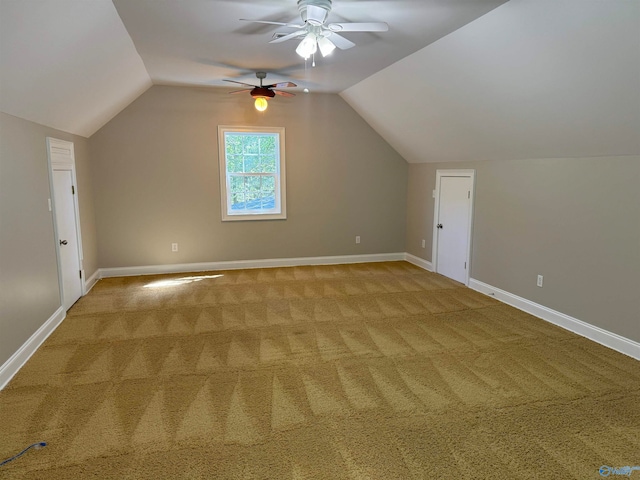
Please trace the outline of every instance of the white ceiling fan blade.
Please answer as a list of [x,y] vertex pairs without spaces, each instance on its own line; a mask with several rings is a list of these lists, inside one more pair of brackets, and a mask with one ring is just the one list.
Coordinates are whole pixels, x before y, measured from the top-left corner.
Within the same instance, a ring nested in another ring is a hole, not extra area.
[[289,88],[298,86],[295,83],[291,82],[282,82],[280,83],[272,84],[270,85],[266,85],[265,88]]
[[389,30],[388,24],[384,22],[370,22],[368,23],[332,23],[328,25],[329,30],[333,32],[385,32]]
[[303,25],[299,25],[287,23],[278,22],[270,21],[252,20],[250,19],[238,19],[241,21],[256,23],[282,26],[290,28],[302,28],[305,26]]
[[345,50],[351,48],[355,46],[355,43],[352,42],[344,37],[341,36],[336,33],[332,33],[329,37],[329,38],[335,46],[342,50]]
[[300,30],[295,32],[294,32],[275,39],[270,41],[269,43],[281,43],[290,39],[297,37],[297,36],[306,34],[306,30]]

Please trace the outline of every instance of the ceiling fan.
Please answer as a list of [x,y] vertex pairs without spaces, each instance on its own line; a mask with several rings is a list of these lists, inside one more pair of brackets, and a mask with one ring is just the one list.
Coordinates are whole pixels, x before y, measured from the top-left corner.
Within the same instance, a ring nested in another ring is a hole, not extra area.
[[296,87],[297,85],[291,82],[284,82],[267,85],[263,85],[263,80],[267,76],[266,72],[256,72],[256,76],[260,82],[259,86],[226,79],[224,81],[243,85],[250,88],[230,92],[230,94],[236,94],[250,92],[250,94],[255,100],[255,108],[260,111],[265,111],[267,108],[267,98],[272,98],[276,95],[279,95],[289,97],[295,96],[295,94],[274,89],[281,88]]
[[242,19],[242,21],[276,25],[296,30],[290,33],[276,32],[273,39],[268,43],[280,43],[295,38],[302,39],[295,51],[306,60],[319,49],[323,57],[329,55],[336,47],[343,50],[352,48],[355,44],[337,32],[384,32],[389,30],[388,24],[384,22],[378,22],[356,23],[352,22],[336,23],[325,23],[332,7],[332,0],[298,0],[298,9],[304,23],[300,25],[289,23]]

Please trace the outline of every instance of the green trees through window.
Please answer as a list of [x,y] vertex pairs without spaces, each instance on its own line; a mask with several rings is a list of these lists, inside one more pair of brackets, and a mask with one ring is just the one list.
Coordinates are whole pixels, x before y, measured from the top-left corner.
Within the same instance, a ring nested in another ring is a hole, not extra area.
[[221,176],[224,172],[224,195],[226,207],[223,212],[223,220],[238,219],[228,217],[265,215],[271,218],[285,218],[282,206],[282,178],[284,164],[281,152],[281,139],[284,134],[284,129],[271,129],[220,127],[220,139],[223,143],[221,159]]

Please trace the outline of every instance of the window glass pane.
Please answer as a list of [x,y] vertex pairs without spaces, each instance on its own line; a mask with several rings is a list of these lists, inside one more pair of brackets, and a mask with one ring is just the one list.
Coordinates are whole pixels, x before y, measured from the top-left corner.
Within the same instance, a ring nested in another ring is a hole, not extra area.
[[276,151],[276,135],[264,135],[260,136],[259,143],[260,149],[260,153],[264,155],[264,154],[275,155]]
[[239,134],[227,133],[225,135],[225,151],[227,155],[238,155],[243,153],[243,135]]
[[236,173],[243,172],[243,155],[227,155],[227,171],[230,173]]
[[246,154],[259,154],[259,137],[255,135],[243,135],[243,142],[244,146],[243,153]]
[[274,155],[266,155],[261,157],[262,163],[262,171],[268,173],[276,173],[277,169],[277,165],[276,156]]
[[262,176],[261,188],[262,204],[264,209],[274,209],[276,204],[275,191],[275,178],[272,176]]
[[268,209],[270,210],[275,208],[275,191],[268,192],[263,190],[262,193],[261,200],[262,208],[264,209]]
[[261,176],[248,176],[246,185],[247,185],[247,189],[251,191],[259,191],[261,187],[261,180],[262,180]]
[[261,178],[257,176],[246,177],[246,181],[245,185],[246,189],[246,194],[247,208],[254,209],[260,209],[261,201],[260,203],[261,189]]
[[230,197],[231,197],[231,210],[243,210],[245,209],[245,205],[244,194],[242,193],[232,193]]
[[244,160],[245,158],[245,172],[256,173],[261,173],[261,168],[260,157],[257,155],[245,155]]
[[241,176],[231,176],[230,179],[230,188],[232,193],[243,193],[244,191],[244,178]]
[[262,176],[261,188],[263,192],[274,192],[275,190],[275,178],[272,176]]

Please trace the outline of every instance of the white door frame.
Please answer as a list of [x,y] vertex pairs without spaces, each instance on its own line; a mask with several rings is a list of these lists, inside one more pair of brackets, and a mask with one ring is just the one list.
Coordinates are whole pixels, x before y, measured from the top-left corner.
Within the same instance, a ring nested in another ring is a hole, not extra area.
[[471,262],[472,240],[472,231],[474,212],[475,182],[475,169],[438,169],[436,172],[436,187],[434,191],[435,199],[434,205],[432,255],[432,265],[434,273],[438,271],[438,229],[436,228],[438,223],[438,215],[440,204],[440,185],[442,177],[471,177],[470,205],[470,212],[468,226],[468,250],[466,256],[466,276],[464,284],[468,287],[470,278]]
[[52,206],[53,218],[54,237],[58,271],[59,292],[61,305],[64,305],[64,301],[62,268],[60,254],[59,234],[57,225],[53,175],[53,170],[63,170],[70,171],[72,181],[75,191],[73,196],[77,241],[81,280],[81,293],[83,297],[86,293],[85,276],[83,261],[83,257],[79,210],[74,148],[74,143],[50,137],[46,137],[48,158],[49,176],[51,197],[50,201]]

